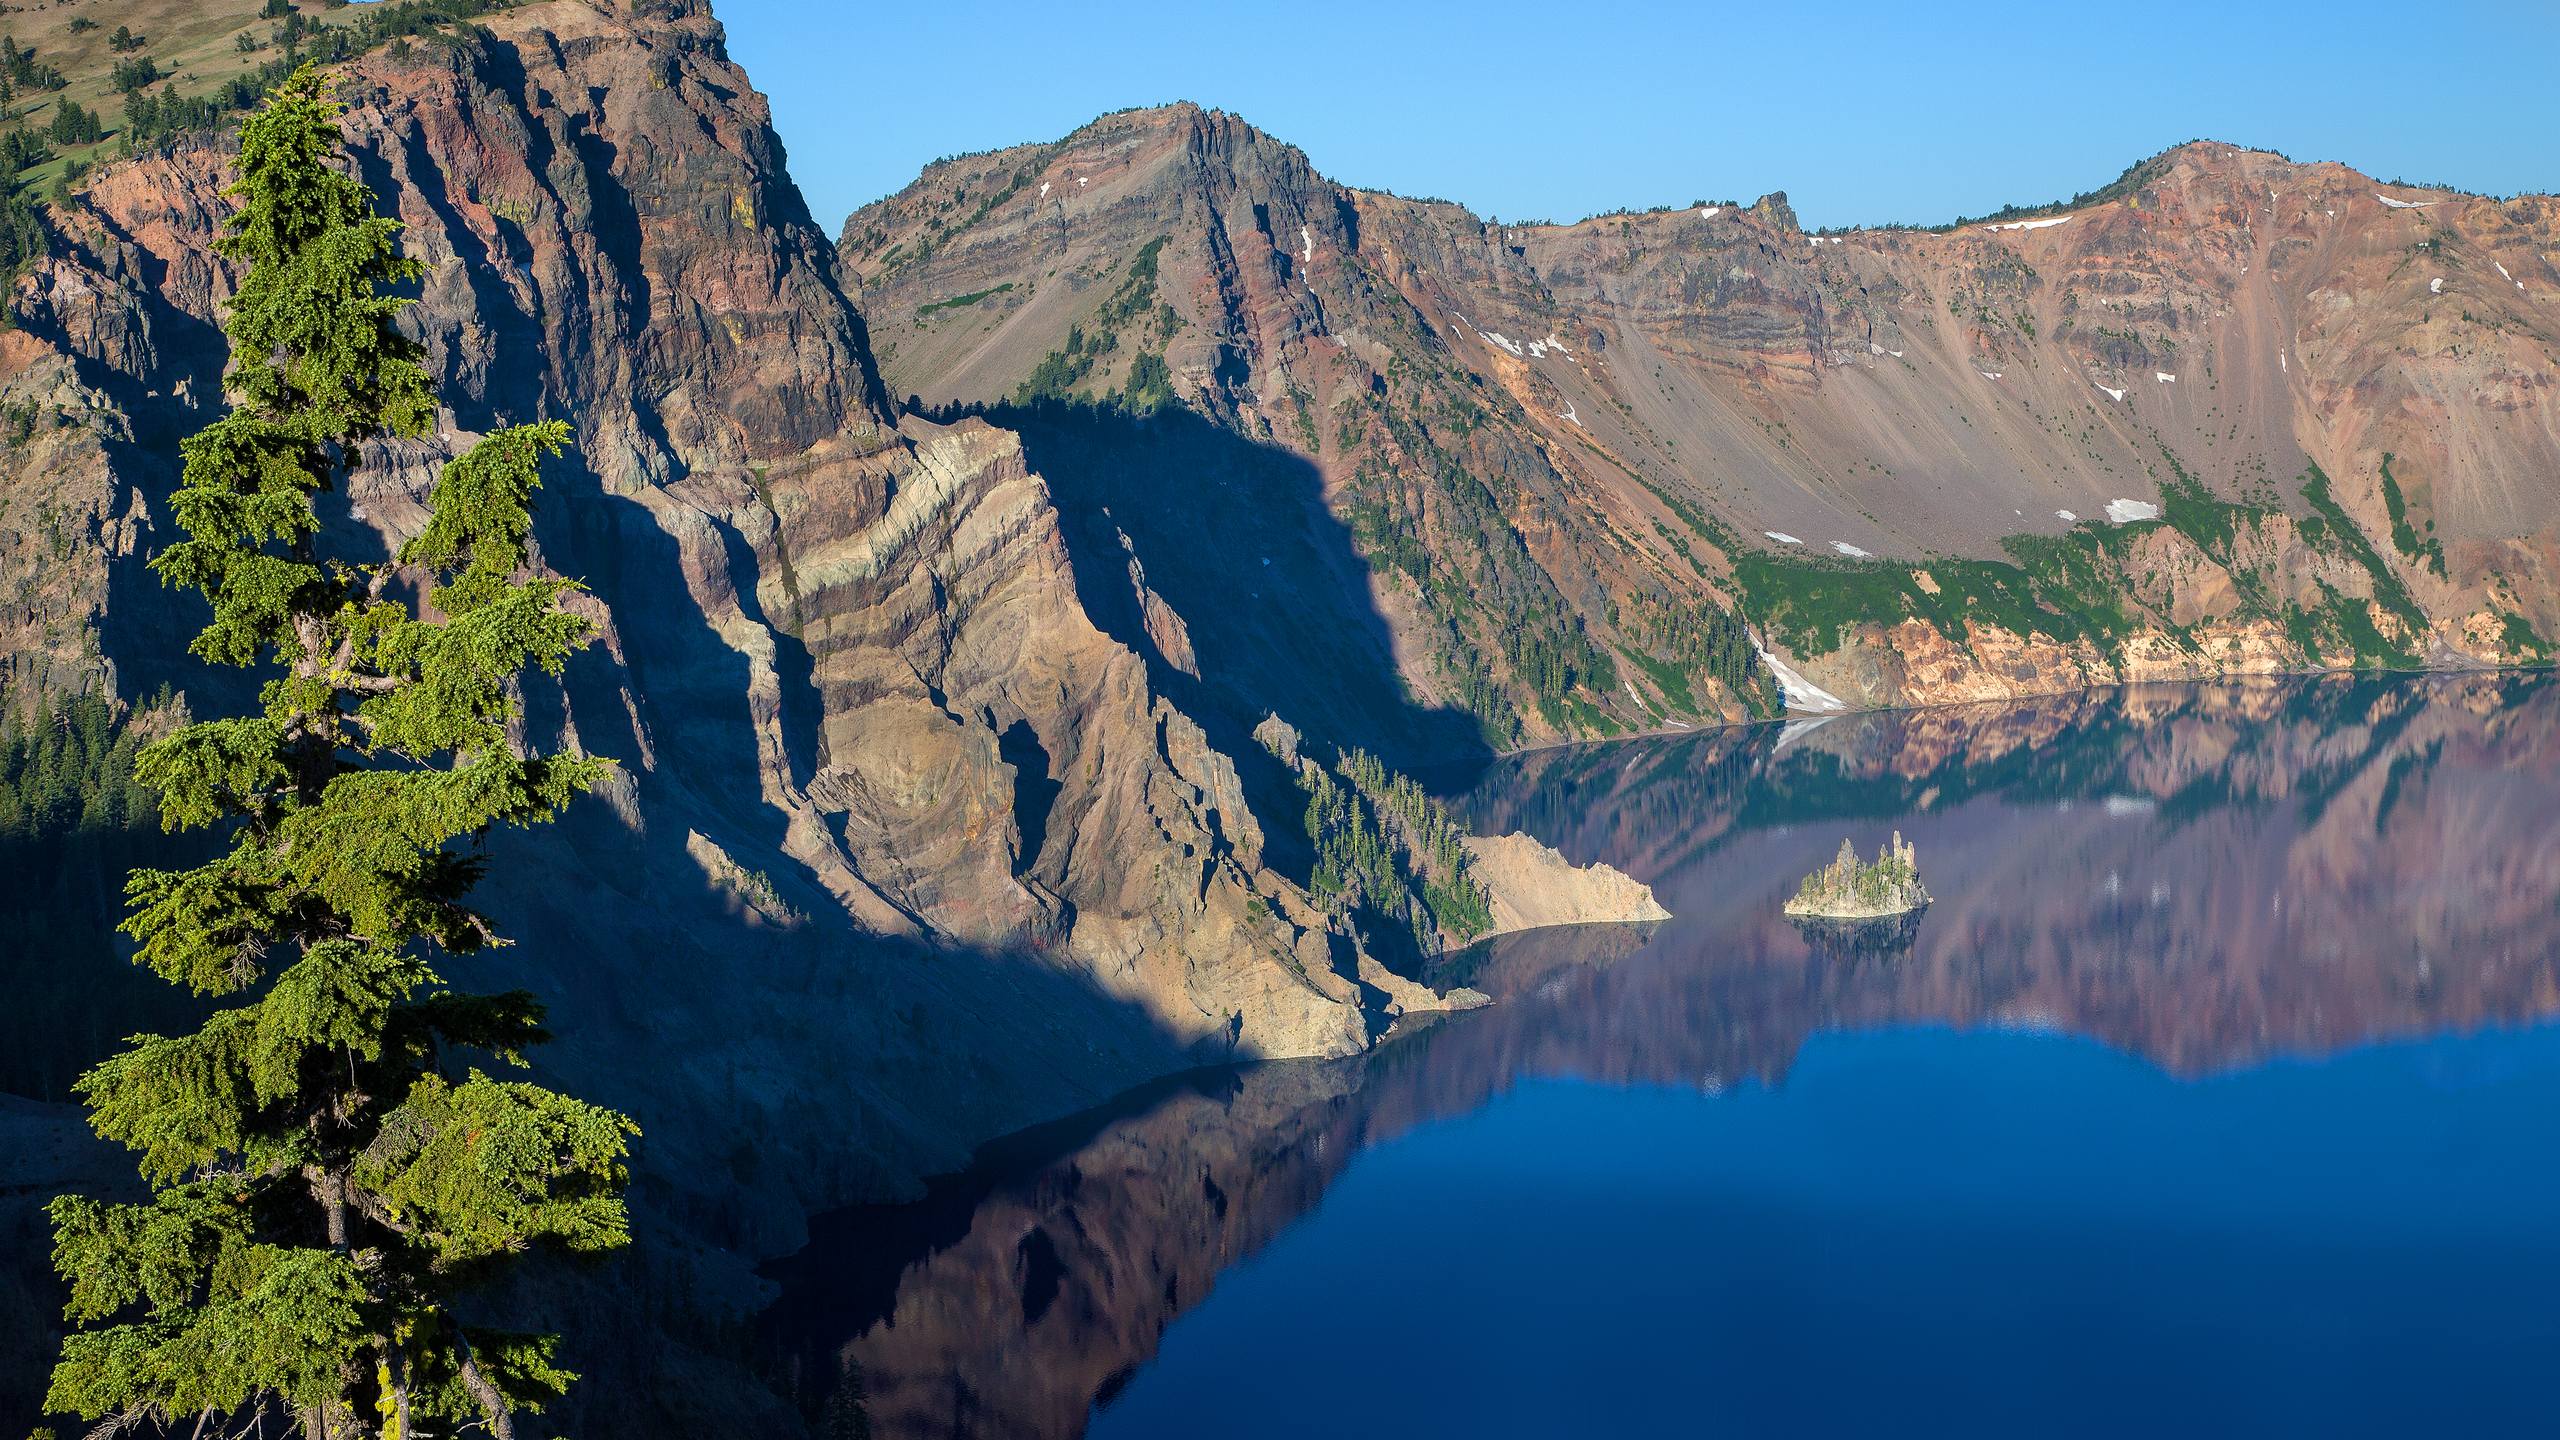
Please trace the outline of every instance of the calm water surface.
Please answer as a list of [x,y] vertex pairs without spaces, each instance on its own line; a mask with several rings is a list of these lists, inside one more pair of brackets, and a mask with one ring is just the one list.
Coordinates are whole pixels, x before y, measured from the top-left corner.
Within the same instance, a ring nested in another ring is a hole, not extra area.
[[[1648,880],[1676,920],[1515,936],[1450,959],[1446,975],[1500,999],[1354,1059],[1204,1071],[997,1146],[921,1204],[838,1216],[786,1267],[772,1332],[806,1404],[844,1410],[856,1388],[884,1437],[1940,1433],[2550,1433],[2560,1409],[2560,773],[2560,689],[2522,678],[2445,678],[2131,690],[2017,706],[1855,718],[1522,756],[1457,798],[1479,830],[1517,830]],[[1894,828],[1914,839],[1937,903],[1901,942],[1808,941],[1778,915],[1783,897],[1847,835],[1869,851]]]

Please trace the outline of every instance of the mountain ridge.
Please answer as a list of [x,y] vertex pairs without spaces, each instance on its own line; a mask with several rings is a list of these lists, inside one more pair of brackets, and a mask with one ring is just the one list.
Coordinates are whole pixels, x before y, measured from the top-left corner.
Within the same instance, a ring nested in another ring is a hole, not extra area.
[[[1039,386],[1105,401],[1160,347],[1169,399],[1320,469],[1330,505],[1362,538],[1375,603],[1395,628],[1402,678],[1421,695],[1475,712],[1498,747],[1748,713],[1748,670],[1712,667],[1665,640],[1737,619],[1816,686],[1858,706],[1973,699],[2103,681],[2377,664],[2472,665],[2540,659],[2554,630],[2552,505],[2526,478],[2558,468],[2552,199],[2392,195],[2352,170],[2204,141],[2172,148],[2057,213],[1944,229],[1805,234],[1782,196],[1529,227],[1324,180],[1300,151],[1225,113],[1180,105],[1108,115],[1058,140],[947,161],[847,221],[838,250],[870,311],[891,388],[941,410],[1014,405]],[[1477,589],[1487,545],[1440,522],[1478,492],[1510,514],[1559,606],[1532,647],[1432,600],[1442,574]],[[1150,276],[1169,275],[1166,320],[1124,347],[1086,292],[1148,246]],[[1535,673],[1561,653],[1565,680]],[[1498,651],[1490,678],[1465,667]]]

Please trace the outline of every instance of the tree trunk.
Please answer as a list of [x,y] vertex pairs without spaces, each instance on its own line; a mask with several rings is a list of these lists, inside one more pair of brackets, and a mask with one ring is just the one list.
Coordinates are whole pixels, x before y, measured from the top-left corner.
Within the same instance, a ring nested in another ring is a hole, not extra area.
[[388,1349],[388,1367],[393,1389],[393,1405],[395,1433],[399,1440],[414,1440],[411,1424],[410,1401],[411,1395],[408,1358],[404,1346],[395,1340]]
[[328,1245],[334,1251],[344,1255],[349,1249],[347,1217],[347,1180],[345,1176],[315,1166],[305,1169],[315,1199],[323,1209]]
[[459,1324],[453,1326],[456,1350],[460,1358],[460,1375],[465,1387],[488,1416],[493,1440],[515,1440],[511,1414],[503,1397],[477,1366],[476,1358]]

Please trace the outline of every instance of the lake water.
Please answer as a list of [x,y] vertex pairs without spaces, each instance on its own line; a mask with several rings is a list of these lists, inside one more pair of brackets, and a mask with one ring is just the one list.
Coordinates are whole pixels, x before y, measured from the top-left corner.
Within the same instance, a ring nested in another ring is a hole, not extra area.
[[[773,1331],[812,1410],[861,1402],[881,1437],[1512,1436],[1963,1432],[1970,1435],[2548,1433],[2560,1402],[2560,718],[2560,688],[2511,676],[2134,689],[2018,705],[1861,717],[1543,753],[1503,762],[1456,800],[1478,830],[1518,830],[1649,881],[1675,920],[1514,936],[1450,959],[1446,973],[1499,999],[1353,1059],[1205,1071],[998,1145],[919,1205],[836,1216],[788,1266]],[[1850,837],[1868,852],[1899,828],[1938,899],[1910,936],[1870,943],[1802,935],[1778,913],[1794,883]]]

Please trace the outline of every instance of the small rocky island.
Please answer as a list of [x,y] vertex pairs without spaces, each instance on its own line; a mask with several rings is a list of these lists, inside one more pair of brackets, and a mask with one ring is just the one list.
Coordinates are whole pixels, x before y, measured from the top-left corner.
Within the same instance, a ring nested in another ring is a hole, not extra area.
[[1835,860],[1806,878],[1784,910],[1788,916],[1803,919],[1857,922],[1883,920],[1915,913],[1932,902],[1918,875],[1915,849],[1896,832],[1873,863],[1861,863],[1850,841],[1844,839]]

